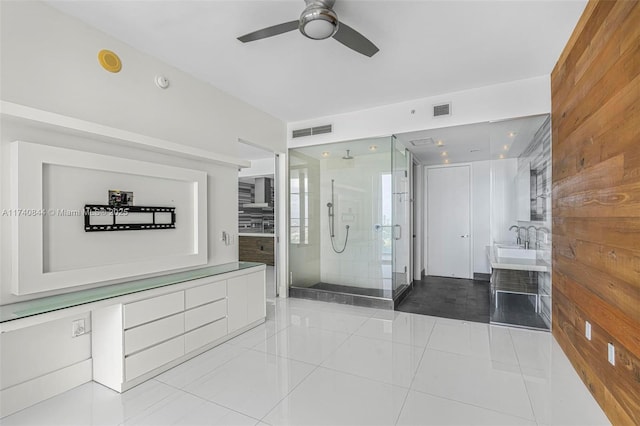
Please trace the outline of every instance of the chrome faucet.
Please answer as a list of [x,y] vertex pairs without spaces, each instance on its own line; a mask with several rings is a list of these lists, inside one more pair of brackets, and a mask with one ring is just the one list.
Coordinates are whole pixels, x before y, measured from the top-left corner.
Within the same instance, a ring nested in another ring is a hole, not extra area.
[[535,231],[534,236],[535,240],[536,238],[536,242],[534,246],[537,246],[537,228],[535,226],[531,225],[530,226],[526,228],[526,239],[524,244],[524,248],[527,249],[531,248],[530,247],[530,232],[532,228]]
[[536,228],[536,249],[539,249],[541,244],[540,243],[540,238],[538,237],[538,233],[541,232],[546,232],[549,236],[551,232],[548,228],[544,227],[538,227],[540,228]]
[[513,230],[515,229],[517,237],[516,240],[516,244],[520,245],[521,243],[520,233],[519,232],[520,228],[516,225],[512,225],[509,229],[509,231]]
[[[523,244],[525,249],[529,248],[528,247],[528,242],[527,229],[523,226],[519,226],[518,229],[518,241],[519,239],[518,245]],[[523,239],[521,235],[521,231],[524,231],[525,233],[525,238]]]

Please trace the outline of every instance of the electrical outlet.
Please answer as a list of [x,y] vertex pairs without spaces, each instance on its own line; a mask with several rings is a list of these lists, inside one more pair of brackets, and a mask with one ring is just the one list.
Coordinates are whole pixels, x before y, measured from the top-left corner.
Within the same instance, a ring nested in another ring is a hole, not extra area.
[[590,322],[586,321],[585,322],[585,337],[589,340],[591,340],[591,326]]
[[612,343],[608,343],[608,360],[610,364],[615,366],[615,348],[613,344]]
[[72,337],[77,337],[83,334],[85,334],[86,330],[85,319],[80,319],[72,322]]

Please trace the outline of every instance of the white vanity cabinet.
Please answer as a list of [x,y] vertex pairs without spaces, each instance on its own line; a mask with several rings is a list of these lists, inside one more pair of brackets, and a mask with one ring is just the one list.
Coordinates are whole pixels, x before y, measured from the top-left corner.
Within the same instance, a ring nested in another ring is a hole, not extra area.
[[257,272],[234,278],[227,280],[228,324],[228,331],[231,332],[235,331],[266,316],[266,295],[264,273]]
[[210,277],[164,287],[165,294],[150,294],[144,299],[144,293],[157,293],[158,289],[151,291],[137,293],[138,300],[127,303],[119,303],[92,310],[92,338],[93,380],[120,392],[124,391],[265,321],[266,311],[265,284],[265,270],[246,274],[235,274],[225,280],[218,276],[214,282]]

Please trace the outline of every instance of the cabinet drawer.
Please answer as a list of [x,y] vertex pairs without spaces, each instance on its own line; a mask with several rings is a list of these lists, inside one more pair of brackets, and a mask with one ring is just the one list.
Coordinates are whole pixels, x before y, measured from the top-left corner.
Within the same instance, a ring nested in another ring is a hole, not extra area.
[[184,309],[184,291],[177,292],[124,305],[124,328],[126,329],[183,311]]
[[186,295],[185,298],[186,309],[187,309],[215,301],[226,297],[226,281],[221,281],[192,288],[185,291]]
[[184,355],[184,334],[178,337],[125,358],[125,381],[128,381],[172,361]]
[[185,353],[188,353],[203,346],[223,337],[227,334],[227,319],[224,318],[215,322],[187,333],[184,335],[185,339]]
[[125,330],[124,338],[125,356],[135,352],[184,333],[185,313],[175,315],[145,324],[131,329]]
[[223,299],[216,302],[211,303],[185,312],[185,330],[188,331],[206,324],[220,319],[226,317],[227,312],[226,303],[226,299]]

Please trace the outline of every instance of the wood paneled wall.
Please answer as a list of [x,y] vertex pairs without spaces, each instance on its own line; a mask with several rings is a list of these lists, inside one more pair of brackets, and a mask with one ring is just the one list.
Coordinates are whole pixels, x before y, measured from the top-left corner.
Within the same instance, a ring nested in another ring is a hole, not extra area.
[[[586,385],[614,424],[640,424],[640,1],[590,1],[552,73],[553,203],[553,334]],[[607,361],[607,343],[615,344],[615,367]],[[592,341],[585,339],[585,321],[592,323]]]
[[267,265],[274,266],[275,262],[274,236],[268,237],[244,236],[240,234],[239,237],[239,260],[241,261],[265,263]]

